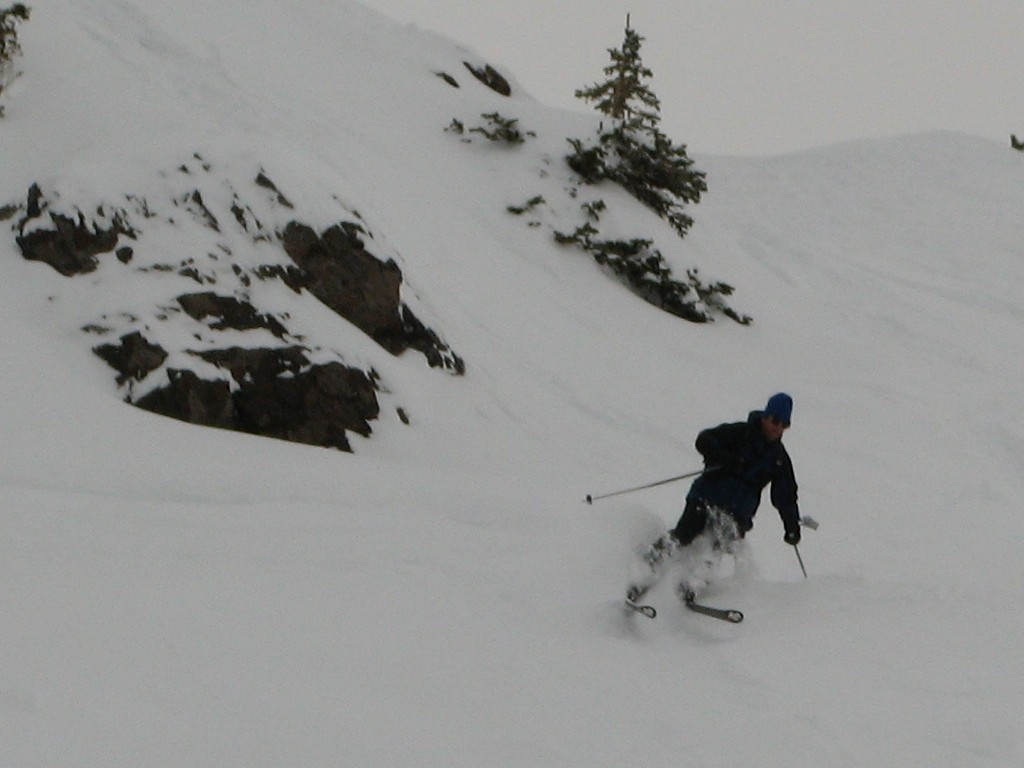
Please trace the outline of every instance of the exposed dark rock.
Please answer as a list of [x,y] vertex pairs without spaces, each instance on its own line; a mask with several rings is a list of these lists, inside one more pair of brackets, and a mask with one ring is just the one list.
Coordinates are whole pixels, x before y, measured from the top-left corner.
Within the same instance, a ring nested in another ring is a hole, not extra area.
[[[147,394],[134,402],[139,408],[194,424],[221,428],[350,451],[349,433],[370,436],[371,422],[379,416],[376,373],[346,366],[338,361],[311,363],[308,350],[298,346],[253,349],[236,347],[202,351],[162,348],[146,339],[150,322],[169,320],[177,308],[164,300],[143,316],[113,310],[82,330],[115,341],[94,346],[94,352],[116,371],[118,386],[128,385],[129,400],[143,389],[133,384],[145,380]],[[464,374],[464,362],[401,301],[403,274],[394,260],[380,260],[365,247],[373,239],[359,223],[341,222],[319,233],[294,221],[279,235],[268,222],[266,230],[251,208],[235,196],[229,210],[240,226],[257,240],[279,239],[292,262],[244,269],[230,257],[224,265],[234,271],[233,285],[251,286],[254,279],[278,279],[297,293],[306,290],[396,356],[411,348],[423,354],[430,365]],[[100,205],[89,218],[73,207],[60,214],[34,183],[24,204],[0,207],[0,220],[17,218],[18,244],[25,259],[43,261],[67,277],[94,271],[100,254],[113,253],[121,264],[134,264],[140,233],[135,232],[125,210]],[[245,299],[198,287],[196,293],[183,293],[175,299],[184,313],[213,331],[265,329],[278,338],[301,342],[284,328],[289,315],[265,313]],[[228,272],[219,264],[187,258],[179,264],[143,262],[132,274],[185,276],[205,286]],[[174,204],[217,233],[228,209],[210,210],[198,188],[172,199]],[[254,182],[275,196],[275,206],[293,207],[261,169]],[[156,217],[143,198],[127,196],[133,216]],[[209,365],[182,364],[172,368],[167,363],[184,351]],[[218,242],[208,259],[233,256],[226,244]],[[211,365],[221,370],[214,380],[201,378]],[[181,167],[182,173],[199,173],[193,162]],[[409,424],[409,415],[399,408],[399,419]],[[196,337],[207,341],[209,335],[200,327]],[[208,172],[210,167],[198,155],[194,156]]]
[[[80,211],[76,220],[70,216],[48,211],[52,229],[44,229],[37,223],[25,234],[29,222],[42,217],[49,207],[39,186],[33,183],[28,191],[24,217],[19,220],[16,241],[25,259],[47,263],[66,277],[94,271],[98,263],[97,255],[114,251],[122,234],[134,238],[135,234],[125,220],[123,212],[114,211],[111,225],[104,227],[94,222],[90,225]],[[102,218],[109,218],[104,207],[100,206],[97,211]]]
[[231,297],[221,296],[212,292],[179,295],[177,300],[187,314],[197,321],[212,317],[217,320],[209,325],[213,330],[222,330],[228,328],[239,330],[248,330],[265,328],[279,338],[283,338],[287,333],[287,329],[276,319],[269,315],[259,313],[251,304]]
[[352,431],[367,437],[371,432],[369,421],[378,417],[379,411],[374,382],[365,372],[333,362],[322,365],[311,365],[300,347],[280,349],[251,349],[233,348],[195,353],[203,359],[230,372],[236,384],[234,391],[225,381],[205,381],[189,371],[168,371],[170,384],[138,400],[137,405],[151,411],[193,423],[220,427],[307,444],[352,450],[345,432]]
[[234,409],[229,384],[224,381],[210,381],[202,379],[192,371],[171,369],[167,371],[169,382],[168,386],[153,391],[135,403],[140,408],[197,425],[235,429]]
[[282,242],[284,248],[293,261],[310,276],[306,286],[315,297],[362,330],[393,354],[398,354],[405,348],[394,341],[402,332],[399,292],[402,280],[401,271],[394,261],[381,262],[366,250],[355,226],[347,223],[332,226],[320,236],[310,227],[292,222],[284,230]]
[[118,372],[117,381],[119,386],[129,379],[140,381],[149,373],[162,365],[168,356],[166,351],[159,346],[149,342],[140,332],[136,331],[121,337],[118,344],[106,344],[95,347],[93,351]]
[[96,256],[101,253],[111,252],[116,248],[120,229],[116,224],[109,229],[103,229],[94,224],[91,229],[80,214],[77,221],[65,216],[51,212],[50,217],[55,229],[47,230],[36,230],[15,239],[24,257],[29,260],[47,263],[63,275],[70,276],[95,270],[98,263]]
[[274,279],[280,280],[292,290],[298,293],[304,288],[308,288],[309,276],[305,271],[295,266],[269,265],[261,265],[254,270],[253,274],[261,280]]
[[206,205],[199,190],[194,190],[181,200],[182,206],[191,213],[206,226],[219,233],[221,231],[219,221]]
[[442,79],[451,86],[455,88],[460,88],[458,81],[452,76],[447,73],[442,71],[435,74]]
[[246,348],[236,347],[192,353],[205,361],[229,372],[237,384],[242,385],[248,380],[260,380],[286,375],[294,376],[310,365],[303,348],[295,346],[281,348]]
[[41,214],[43,205],[45,204],[40,187],[34,183],[31,186],[28,192],[26,210],[26,215],[27,219],[38,218]]
[[188,265],[190,266],[183,266],[178,270],[177,274],[190,279],[200,284],[201,285],[209,283],[211,284],[216,283],[216,279],[211,276],[206,276],[200,273],[198,269],[194,266]]
[[282,194],[272,180],[261,170],[255,178],[255,183],[260,186],[273,192],[276,196],[276,201],[283,206],[290,209],[294,208],[293,204]]
[[466,68],[482,83],[500,95],[505,96],[511,96],[511,87],[508,81],[490,65],[486,65],[483,69],[475,67],[468,62],[463,62]]
[[432,332],[426,328],[400,300],[401,270],[393,260],[382,262],[366,250],[359,226],[346,222],[330,227],[321,236],[307,225],[292,222],[286,227],[282,236],[283,247],[292,259],[308,276],[305,286],[316,298],[366,333],[391,354],[398,355],[410,348],[423,352],[431,366],[448,368],[458,373],[464,373],[464,362]]
[[435,332],[425,326],[408,308],[402,305],[402,313],[404,328],[403,337],[408,346],[424,354],[430,366],[451,369],[456,375],[463,375],[465,371],[465,364],[461,357],[451,352],[450,348],[441,340]]
[[239,426],[243,431],[309,444],[351,450],[345,431],[350,430],[367,438],[371,432],[369,421],[380,414],[373,384],[364,372],[335,362],[311,367],[304,372],[291,376],[258,379],[242,384],[234,399]]
[[238,224],[243,230],[252,234],[258,239],[267,239],[262,235],[263,225],[249,206],[244,204],[236,197],[233,201],[231,207],[232,214]]

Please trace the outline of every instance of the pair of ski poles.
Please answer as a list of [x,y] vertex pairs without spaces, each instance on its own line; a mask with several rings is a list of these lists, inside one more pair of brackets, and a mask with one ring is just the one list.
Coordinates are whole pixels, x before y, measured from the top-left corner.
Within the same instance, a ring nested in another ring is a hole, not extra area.
[[[718,467],[708,467],[703,469],[642,485],[595,496],[588,494],[585,498],[585,502],[590,506],[595,501],[647,489],[693,477],[718,469]],[[803,515],[799,521],[800,525],[815,531],[820,525],[812,518]],[[792,544],[805,579],[809,578],[798,547],[799,546]]]

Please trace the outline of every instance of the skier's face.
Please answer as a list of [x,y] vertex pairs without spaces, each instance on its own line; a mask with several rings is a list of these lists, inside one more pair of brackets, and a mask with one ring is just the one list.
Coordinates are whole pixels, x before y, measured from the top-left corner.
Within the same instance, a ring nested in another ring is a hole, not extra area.
[[775,442],[781,439],[785,430],[790,426],[787,423],[783,422],[775,417],[766,415],[761,418],[761,425],[762,431],[766,439],[770,442]]

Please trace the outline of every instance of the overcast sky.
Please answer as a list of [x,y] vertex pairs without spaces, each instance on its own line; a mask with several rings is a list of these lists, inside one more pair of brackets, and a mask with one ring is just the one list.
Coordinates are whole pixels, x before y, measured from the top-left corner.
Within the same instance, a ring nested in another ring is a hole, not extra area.
[[774,154],[851,139],[896,135],[936,129],[956,130],[1009,143],[1009,133],[1024,135],[1024,0],[628,0],[361,0],[364,4],[398,20],[441,32],[477,51],[498,68],[510,71],[527,91],[547,104],[575,109],[591,108],[573,97],[574,90],[602,79],[609,48],[621,45],[626,14],[631,13],[632,25],[645,39],[641,55],[654,74],[651,86],[662,102],[663,129],[674,141],[687,144],[692,153],[733,154]]

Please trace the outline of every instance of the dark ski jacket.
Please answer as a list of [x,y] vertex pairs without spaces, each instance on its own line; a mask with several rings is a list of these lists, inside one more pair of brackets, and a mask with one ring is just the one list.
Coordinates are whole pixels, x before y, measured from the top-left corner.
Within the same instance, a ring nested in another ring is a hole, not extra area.
[[722,509],[732,515],[743,533],[751,529],[765,486],[771,483],[771,502],[778,511],[787,532],[798,531],[800,518],[797,500],[797,485],[790,457],[781,441],[769,442],[762,433],[760,423],[763,411],[751,411],[746,422],[727,423],[701,431],[696,440],[696,448],[703,456],[707,467],[716,468],[698,477],[692,485],[687,497],[687,501],[702,501],[707,505]]

